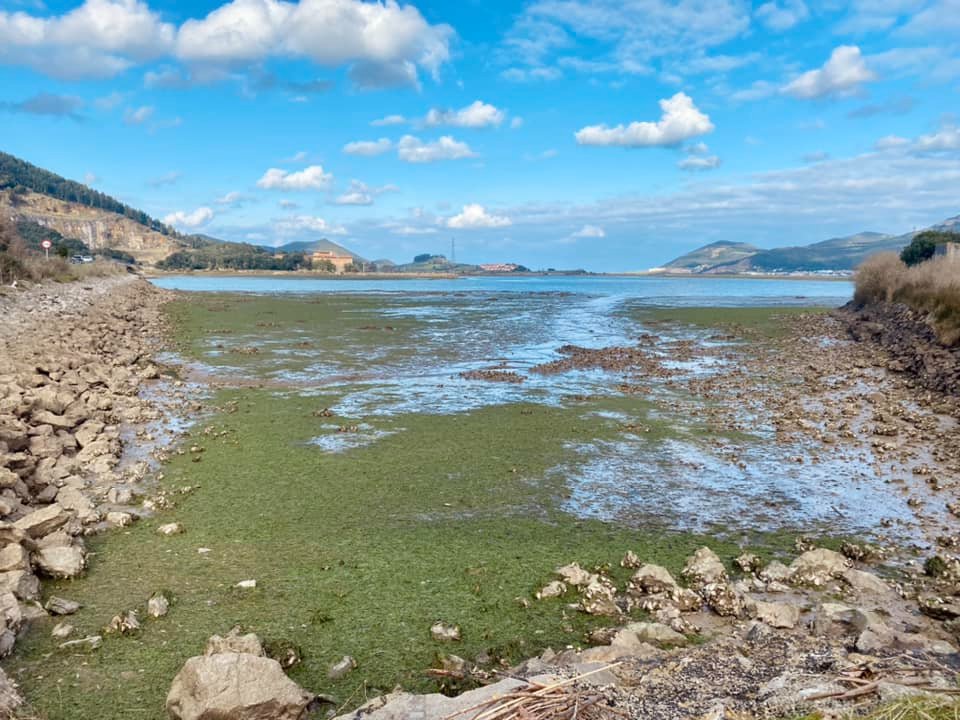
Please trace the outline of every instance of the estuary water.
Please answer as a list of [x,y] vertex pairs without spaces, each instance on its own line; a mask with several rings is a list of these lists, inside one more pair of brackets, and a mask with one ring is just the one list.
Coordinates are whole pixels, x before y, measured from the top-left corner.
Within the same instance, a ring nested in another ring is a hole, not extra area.
[[852,297],[853,287],[850,281],[834,280],[636,276],[505,276],[426,279],[355,279],[270,276],[173,275],[156,278],[151,281],[161,288],[198,292],[234,292],[268,294],[350,293],[355,294],[381,293],[398,294],[468,293],[569,293],[643,299],[654,305],[683,306],[722,305],[841,305]]

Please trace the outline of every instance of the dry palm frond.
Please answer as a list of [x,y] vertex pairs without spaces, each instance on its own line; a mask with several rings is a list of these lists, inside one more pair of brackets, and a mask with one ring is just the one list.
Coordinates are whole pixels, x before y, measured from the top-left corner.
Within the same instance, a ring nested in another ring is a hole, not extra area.
[[615,667],[621,663],[615,663],[579,676],[547,685],[526,681],[526,686],[518,688],[447,716],[444,720],[454,720],[470,713],[479,713],[471,716],[473,720],[588,720],[590,710],[604,699],[604,695],[593,688],[583,689],[576,686],[577,682],[587,676]]

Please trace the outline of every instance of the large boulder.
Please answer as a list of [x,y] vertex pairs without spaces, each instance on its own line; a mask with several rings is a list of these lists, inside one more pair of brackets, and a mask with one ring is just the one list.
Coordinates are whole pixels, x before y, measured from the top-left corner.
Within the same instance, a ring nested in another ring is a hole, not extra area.
[[42,547],[34,553],[33,559],[38,571],[49,577],[58,578],[71,578],[76,577],[82,573],[85,567],[85,554],[82,548],[75,545],[55,545],[57,546]]
[[727,580],[727,572],[720,558],[710,549],[706,547],[701,547],[688,560],[681,574],[696,588],[711,584],[725,584]]
[[58,503],[54,503],[34,511],[15,522],[14,527],[22,531],[31,538],[40,538],[53,532],[67,523],[70,518],[70,513]]
[[190,658],[175,678],[166,700],[166,712],[174,720],[298,720],[304,717],[314,695],[304,690],[286,676],[278,661],[248,653],[225,652]]
[[841,576],[850,568],[850,563],[842,554],[826,549],[820,548],[803,553],[790,564],[791,574],[791,581],[797,584],[811,585],[815,587],[823,586],[830,580]]
[[633,594],[652,594],[675,591],[680,587],[667,569],[661,566],[652,564],[645,564],[636,571],[630,580],[629,591]]

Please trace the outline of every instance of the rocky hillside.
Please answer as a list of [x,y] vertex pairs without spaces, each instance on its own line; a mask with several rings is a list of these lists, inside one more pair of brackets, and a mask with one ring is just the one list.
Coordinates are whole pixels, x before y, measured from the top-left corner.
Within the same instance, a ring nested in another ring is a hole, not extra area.
[[0,192],[0,210],[17,222],[31,222],[56,231],[65,238],[80,240],[93,250],[113,249],[128,253],[143,263],[154,264],[183,247],[181,240],[174,234],[163,234],[121,214],[72,202],[65,201],[46,195],[30,191],[15,193],[10,190]]
[[677,258],[663,267],[672,270],[697,272],[714,267],[731,264],[756,255],[761,250],[752,244],[727,241],[719,241],[704,246]]

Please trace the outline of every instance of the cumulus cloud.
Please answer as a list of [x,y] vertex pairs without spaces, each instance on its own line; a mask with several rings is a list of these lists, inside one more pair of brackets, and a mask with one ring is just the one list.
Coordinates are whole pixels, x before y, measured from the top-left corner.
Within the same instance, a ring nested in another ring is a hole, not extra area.
[[698,109],[691,98],[681,91],[668,99],[663,99],[659,103],[663,113],[661,119],[655,122],[633,122],[626,126],[621,124],[614,127],[603,125],[588,126],[578,131],[575,136],[580,145],[601,146],[641,147],[676,146],[688,139],[706,134],[715,129],[709,117]]
[[365,156],[378,156],[390,151],[393,147],[393,143],[387,138],[381,138],[374,141],[356,141],[348,143],[343,147],[343,152],[350,155]]
[[307,232],[321,233],[328,235],[347,235],[346,227],[336,224],[332,224],[320,217],[305,215],[299,215],[293,217],[283,218],[274,222],[274,229],[278,234],[286,236]]
[[506,112],[490,104],[478,100],[459,110],[437,109],[431,109],[424,119],[423,124],[428,127],[447,126],[466,128],[482,128],[501,125],[506,117]]
[[876,76],[867,66],[858,46],[840,46],[833,50],[830,58],[822,68],[807,71],[783,87],[784,92],[801,99],[816,99],[848,96],[856,93],[862,84],[875,80]]
[[602,227],[595,225],[585,224],[581,229],[571,234],[570,237],[575,239],[590,238],[602,238],[606,237],[606,232]]
[[82,99],[78,97],[52,94],[48,93],[41,93],[20,102],[12,102],[0,101],[0,111],[60,117],[66,117],[78,121],[83,120],[79,112],[83,105]]
[[214,213],[212,209],[208,207],[201,207],[191,212],[179,211],[169,214],[162,219],[165,224],[174,226],[179,228],[194,229],[207,224],[213,219]]
[[451,217],[446,220],[446,226],[450,228],[461,229],[499,228],[513,225],[509,217],[490,214],[481,204],[466,204],[460,213]]
[[297,172],[291,172],[276,168],[270,168],[257,182],[257,186],[263,189],[296,191],[315,190],[327,189],[333,181],[333,174],[324,172],[322,166],[314,165]]
[[143,106],[136,108],[128,108],[124,114],[124,122],[128,125],[141,125],[148,121],[153,117],[155,110],[154,106]]
[[[86,0],[80,7],[61,15],[41,17],[22,12],[0,11],[0,63],[26,65],[62,78],[111,77],[140,63],[169,56],[197,68],[227,68],[250,67],[274,57],[303,59],[328,67],[350,65],[350,77],[361,87],[381,87],[399,84],[416,84],[420,69],[435,75],[449,57],[449,43],[454,31],[448,25],[428,23],[416,7],[389,0],[374,3],[357,0],[233,0],[215,8],[204,17],[187,19],[179,28],[164,21],[141,0]],[[144,78],[150,87],[179,86],[188,77],[160,72]],[[311,83],[312,92],[322,85]]]
[[390,231],[396,235],[405,236],[410,236],[429,235],[436,234],[438,230],[432,227],[420,227],[408,225],[402,225],[398,226],[391,226]]
[[767,28],[777,32],[785,31],[806,20],[809,16],[809,11],[803,0],[785,0],[781,3],[774,0],[758,6],[754,14]]
[[87,0],[80,6],[60,16],[39,17],[23,12],[0,11],[0,63],[26,66],[55,77],[67,79],[112,77],[137,63],[160,57],[172,49],[175,37],[175,26],[161,21],[160,16],[139,0]]
[[472,150],[467,143],[455,140],[452,136],[442,136],[438,140],[425,142],[419,138],[411,135],[406,135],[397,143],[398,156],[401,160],[411,163],[426,163],[444,160],[455,160],[478,157],[476,153]]
[[177,34],[176,55],[187,62],[222,64],[249,64],[274,56],[305,58],[326,67],[352,64],[350,75],[354,82],[364,87],[382,87],[416,82],[418,66],[434,74],[449,58],[449,40],[454,32],[448,25],[430,25],[415,7],[390,0],[384,3],[370,3],[357,0],[300,0],[296,3],[277,0],[234,0],[215,9],[204,18],[187,20]]

